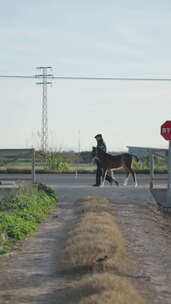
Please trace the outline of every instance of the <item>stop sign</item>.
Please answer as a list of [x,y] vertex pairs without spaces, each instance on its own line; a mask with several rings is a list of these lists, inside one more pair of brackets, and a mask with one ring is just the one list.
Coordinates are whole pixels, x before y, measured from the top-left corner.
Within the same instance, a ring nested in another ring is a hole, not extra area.
[[161,125],[161,135],[167,140],[171,140],[171,121],[166,121],[165,123]]

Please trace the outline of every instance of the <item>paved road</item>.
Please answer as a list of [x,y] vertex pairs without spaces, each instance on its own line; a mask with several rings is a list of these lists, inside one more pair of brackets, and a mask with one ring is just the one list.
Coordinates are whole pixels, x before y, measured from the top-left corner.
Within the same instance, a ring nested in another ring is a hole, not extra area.
[[[137,175],[138,185],[136,189],[132,183],[132,179],[130,177],[129,184],[127,187],[122,186],[125,176],[124,174],[115,175],[120,184],[119,188],[115,185],[111,186],[106,182],[105,187],[92,187],[95,181],[95,174],[78,174],[78,177],[76,178],[75,174],[38,174],[36,177],[38,182],[41,182],[53,187],[58,195],[60,201],[63,202],[74,201],[80,198],[88,195],[92,195],[103,196],[117,203],[126,203],[149,202],[154,202],[151,194],[149,190],[149,176],[141,174]],[[12,175],[0,175],[0,177],[11,177]],[[165,184],[161,180],[160,185]],[[163,178],[167,176],[161,175],[160,177]],[[20,175],[16,175],[18,179]],[[21,177],[25,177],[22,174]]]
[[[117,175],[117,179],[121,185],[118,187],[114,185],[112,186],[106,183],[104,187],[92,187],[96,177],[92,174],[80,174],[77,178],[72,174],[59,174],[57,175],[38,175],[37,177],[38,181],[45,183],[53,187],[58,195],[60,200],[64,202],[70,201],[74,201],[82,197],[89,195],[103,196],[111,200],[116,203],[123,203],[121,204],[130,203],[150,203],[148,202],[154,203],[154,200],[149,190],[149,175],[138,175],[138,185],[136,189],[132,183],[131,177],[130,179],[130,183],[127,187],[123,186],[122,187],[125,175]],[[161,176],[162,178],[165,176]]]
[[[76,187],[80,187],[80,186],[84,187],[91,186],[95,183],[95,175],[93,174],[78,174],[78,177],[76,178],[75,174],[37,174],[37,180],[48,184],[49,185],[56,185],[56,184],[61,187],[66,185]],[[147,174],[137,174],[137,178],[139,186],[144,187],[149,187],[149,175]],[[116,177],[120,184],[123,184],[125,176],[125,174],[117,174]],[[161,184],[165,183],[162,179],[167,177],[166,175],[162,174],[160,175],[156,175],[156,177],[161,178],[160,183]],[[133,185],[133,183],[131,177],[130,177],[129,181],[129,185]],[[106,184],[107,186],[107,181]]]

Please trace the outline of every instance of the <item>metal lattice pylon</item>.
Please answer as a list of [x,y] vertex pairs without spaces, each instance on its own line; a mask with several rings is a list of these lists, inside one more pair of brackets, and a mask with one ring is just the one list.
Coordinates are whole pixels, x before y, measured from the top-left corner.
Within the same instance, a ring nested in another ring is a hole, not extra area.
[[44,153],[45,152],[48,150],[48,118],[47,99],[47,85],[52,84],[52,82],[48,81],[49,76],[50,77],[52,78],[53,74],[50,74],[48,73],[49,69],[53,69],[50,67],[37,67],[37,69],[41,70],[42,73],[38,75],[35,76],[40,79],[41,79],[41,82],[37,82],[37,84],[41,84],[43,89],[42,100],[42,109],[41,128],[41,149]]

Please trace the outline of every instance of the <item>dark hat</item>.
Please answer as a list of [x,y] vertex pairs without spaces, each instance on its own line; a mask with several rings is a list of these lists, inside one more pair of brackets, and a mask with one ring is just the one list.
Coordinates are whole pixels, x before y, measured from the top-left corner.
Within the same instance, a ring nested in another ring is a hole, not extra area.
[[102,137],[102,134],[98,134],[94,137],[97,138],[98,137]]

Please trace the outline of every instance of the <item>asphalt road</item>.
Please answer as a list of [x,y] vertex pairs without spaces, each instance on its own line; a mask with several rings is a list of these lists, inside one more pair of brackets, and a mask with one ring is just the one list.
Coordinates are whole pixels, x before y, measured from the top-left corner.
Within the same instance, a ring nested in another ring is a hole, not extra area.
[[[128,186],[123,186],[125,175],[120,174],[116,175],[116,177],[120,185],[119,187],[114,185],[110,185],[106,182],[104,187],[91,187],[95,182],[95,174],[78,174],[78,177],[74,174],[37,174],[35,179],[39,182],[44,183],[50,186],[54,189],[58,196],[61,202],[65,202],[74,201],[78,199],[89,195],[102,196],[112,200],[113,202],[120,203],[131,203],[144,202],[142,203],[150,202],[154,202],[153,198],[149,190],[149,175],[137,174],[138,187],[136,188],[134,187],[133,182],[131,177],[130,177]],[[8,175],[0,175],[0,178],[23,178],[24,175],[14,174]],[[158,181],[159,186],[162,186],[167,182],[162,180]],[[166,175],[156,175],[162,179],[167,177]],[[6,180],[2,183],[8,183]],[[27,177],[29,175],[25,175]]]
[[[137,175],[138,187],[135,188],[132,179],[130,177],[128,186],[123,186],[125,175],[117,175],[116,177],[120,185],[119,187],[114,185],[110,185],[106,182],[104,187],[91,187],[95,182],[95,174],[78,174],[77,178],[74,174],[59,174],[51,175],[38,175],[37,180],[46,184],[54,188],[58,196],[60,201],[66,202],[70,201],[74,201],[78,199],[89,195],[106,197],[116,203],[120,203],[124,204],[131,203],[154,203],[154,200],[149,189],[149,175]],[[167,182],[161,181],[157,182],[161,186]],[[162,175],[157,178],[166,178],[166,176]]]
[[[45,183],[49,185],[55,185],[60,187],[65,186],[80,187],[87,187],[92,186],[95,182],[95,174],[78,174],[77,178],[75,174],[37,174],[36,177],[37,177],[37,181]],[[148,174],[137,174],[137,177],[138,185],[142,187],[149,187],[149,181],[150,179]],[[115,176],[121,186],[123,183],[125,178],[125,174],[117,174]],[[164,184],[163,178],[167,178],[167,175],[162,174],[160,175],[156,175],[156,177],[161,179],[158,184]],[[133,182],[131,176],[129,179],[129,185],[133,186]],[[105,186],[110,185],[106,181]]]

